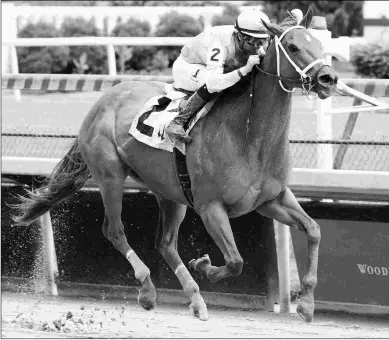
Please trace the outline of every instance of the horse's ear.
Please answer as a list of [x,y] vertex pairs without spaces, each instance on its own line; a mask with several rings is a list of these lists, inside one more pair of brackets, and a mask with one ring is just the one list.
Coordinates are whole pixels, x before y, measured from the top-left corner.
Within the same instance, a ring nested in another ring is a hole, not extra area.
[[280,36],[283,32],[283,31],[277,24],[269,22],[268,23],[261,19],[261,20],[263,24],[266,28],[271,36],[278,35],[276,36]]
[[311,6],[309,6],[308,10],[303,18],[300,23],[300,25],[305,27],[308,28],[309,28],[310,25],[313,17],[313,10]]

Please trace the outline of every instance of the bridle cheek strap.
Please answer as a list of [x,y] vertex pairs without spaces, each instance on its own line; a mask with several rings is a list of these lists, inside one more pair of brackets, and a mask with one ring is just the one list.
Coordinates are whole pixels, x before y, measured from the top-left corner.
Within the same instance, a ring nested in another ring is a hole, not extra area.
[[[327,62],[323,59],[318,59],[312,62],[302,70],[296,65],[285,50],[281,43],[281,41],[284,37],[286,33],[293,29],[306,28],[302,26],[292,26],[285,30],[279,38],[275,35],[275,42],[277,61],[277,74],[280,78],[280,62],[279,49],[281,49],[285,56],[291,64],[300,75],[304,85],[304,80],[309,80],[308,83],[311,83],[311,79],[306,73],[318,63],[322,63],[329,66]],[[284,87],[281,80],[278,81],[282,89],[287,92],[292,92],[296,89],[289,90]]]

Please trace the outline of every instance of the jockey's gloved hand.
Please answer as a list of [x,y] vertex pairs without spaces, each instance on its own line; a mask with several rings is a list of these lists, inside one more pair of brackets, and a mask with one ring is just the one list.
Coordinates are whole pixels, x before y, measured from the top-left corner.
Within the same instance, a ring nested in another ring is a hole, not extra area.
[[266,52],[263,46],[262,47],[261,45],[257,51],[258,54],[260,59],[261,59],[265,56]]
[[247,64],[240,69],[243,76],[247,75],[251,71],[254,66],[260,63],[260,56],[258,55],[250,55],[248,59]]

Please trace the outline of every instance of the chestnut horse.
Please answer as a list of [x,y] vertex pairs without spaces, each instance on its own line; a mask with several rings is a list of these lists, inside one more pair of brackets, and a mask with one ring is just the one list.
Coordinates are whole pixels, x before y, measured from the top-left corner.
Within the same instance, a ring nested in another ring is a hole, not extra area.
[[[298,87],[309,92],[316,92],[321,99],[328,98],[336,89],[337,73],[322,60],[322,44],[307,31],[312,18],[312,10],[309,9],[299,26],[269,24],[264,23],[273,37],[261,66],[254,70],[251,85],[245,91],[222,93],[208,114],[197,123],[190,133],[193,140],[187,147],[186,160],[192,186],[193,208],[201,217],[206,229],[224,255],[225,265],[221,266],[212,265],[207,255],[188,264],[213,282],[241,273],[243,262],[235,243],[229,219],[254,211],[300,230],[306,234],[308,245],[308,266],[302,281],[302,289],[297,309],[299,316],[309,323],[313,318],[314,308],[314,292],[317,282],[318,251],[321,235],[319,225],[304,212],[287,185],[291,170],[291,160],[288,135],[290,126],[292,89]],[[177,179],[173,154],[141,143],[128,133],[132,120],[150,97],[164,94],[164,82],[124,82],[107,91],[95,104],[84,119],[78,136],[71,148],[54,170],[46,185],[23,199],[19,206],[22,214],[14,220],[20,224],[29,223],[81,188],[87,179],[92,177],[99,187],[105,208],[105,216],[102,228],[103,234],[129,261],[141,286],[138,297],[139,303],[146,309],[154,308],[156,301],[156,291],[150,277],[150,271],[127,242],[121,218],[124,182],[127,176],[143,184],[156,196],[160,209],[160,214],[156,246],[179,280],[191,303],[191,311],[202,320],[208,319],[208,312],[198,286],[177,252],[177,240],[179,228],[189,204]]]

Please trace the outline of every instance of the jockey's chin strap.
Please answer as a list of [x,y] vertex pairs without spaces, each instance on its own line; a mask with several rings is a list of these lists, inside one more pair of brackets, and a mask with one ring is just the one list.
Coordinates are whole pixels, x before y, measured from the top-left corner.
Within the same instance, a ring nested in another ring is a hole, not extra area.
[[312,82],[312,78],[306,73],[317,64],[322,63],[326,66],[331,66],[323,59],[318,59],[312,62],[302,70],[295,63],[289,56],[284,47],[283,47],[281,42],[282,40],[288,32],[294,29],[306,29],[302,26],[292,26],[285,30],[280,37],[275,36],[275,44],[277,60],[277,75],[279,79],[279,83],[282,89],[287,92],[292,92],[296,89],[294,88],[291,90],[285,88],[282,82],[282,79],[287,79],[280,76],[280,54],[279,50],[281,50],[294,68],[300,74],[303,93],[309,96],[312,89],[314,85]]

